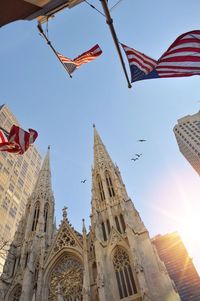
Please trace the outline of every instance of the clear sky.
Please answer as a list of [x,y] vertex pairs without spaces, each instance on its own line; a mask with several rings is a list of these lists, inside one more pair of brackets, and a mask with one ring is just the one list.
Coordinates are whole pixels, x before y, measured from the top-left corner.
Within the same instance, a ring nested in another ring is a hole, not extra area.
[[[164,234],[178,230],[181,235],[200,273],[200,240],[199,236],[200,222],[200,178],[179,151],[173,132],[173,128],[178,119],[186,115],[195,113],[200,109],[199,77],[148,80],[134,83],[132,89],[128,89],[112,39],[104,18],[85,3],[72,9],[60,12],[53,20],[49,21],[49,37],[56,49],[64,55],[73,58],[99,43],[103,51],[103,55],[94,61],[82,67],[74,73],[73,79],[70,79],[50,49],[38,33],[35,21],[19,21],[0,28],[0,103],[6,103],[17,117],[25,129],[31,127],[40,132],[36,144],[43,157],[51,144],[51,159],[53,188],[56,202],[56,213],[58,224],[61,218],[62,208],[67,204],[69,218],[77,230],[81,231],[81,218],[85,218],[89,227],[89,221],[91,194],[91,169],[93,158],[93,133],[92,124],[95,124],[114,162],[118,164],[129,195],[132,199],[151,235]],[[158,59],[174,40],[182,33],[199,28],[200,0],[185,0],[167,1],[123,0],[112,12],[116,30],[120,41],[154,58]],[[134,163],[131,159],[138,152],[142,153],[142,157]],[[144,144],[136,141],[141,138],[148,139]],[[118,0],[109,0],[109,6],[114,5]],[[99,1],[90,1],[101,9]],[[86,178],[87,182],[82,185],[80,181]]]

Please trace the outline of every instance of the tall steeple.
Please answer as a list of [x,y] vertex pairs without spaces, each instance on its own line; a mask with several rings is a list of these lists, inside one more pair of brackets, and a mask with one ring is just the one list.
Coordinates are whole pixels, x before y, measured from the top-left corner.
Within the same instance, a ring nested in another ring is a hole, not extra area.
[[26,238],[31,237],[29,236],[33,237],[33,233],[45,233],[45,239],[47,244],[49,244],[52,236],[54,219],[54,198],[52,190],[51,181],[50,158],[50,147],[48,147],[47,153],[45,157],[34,188],[32,193],[29,199],[27,207],[29,208],[29,214],[28,223],[26,229]]
[[50,160],[50,146],[49,146],[40,171],[31,197],[36,197],[42,193],[49,193],[52,195],[51,183],[51,179]]
[[[122,203],[129,198],[128,196],[123,182],[121,176],[119,169],[113,162],[103,143],[101,138],[97,131],[95,126],[93,124],[94,130],[94,159],[92,173],[92,206],[98,210],[102,210],[107,209],[110,216],[110,212],[112,206],[116,204]],[[110,222],[113,223],[112,216],[110,217]]]
[[40,293],[42,283],[40,280],[44,262],[45,254],[52,242],[54,229],[54,199],[51,184],[50,157],[50,148],[49,148],[45,157],[34,188],[32,193],[28,200],[24,217],[21,221],[12,244],[11,245],[11,251],[14,250],[15,260],[8,265],[5,275],[9,274],[10,279],[14,279],[21,274],[23,274],[21,285],[21,294],[20,301],[32,300],[32,296],[36,294],[36,286],[37,288],[37,299],[41,298],[38,294]]
[[98,133],[96,129],[95,125],[93,125],[94,131],[94,167],[98,166],[99,168],[101,165],[102,164],[112,164],[112,161],[101,139],[101,138]]
[[[94,128],[94,162],[92,172],[92,201],[91,230],[94,234],[93,243],[95,247],[97,273],[99,276],[96,283],[101,301],[113,301],[121,299],[128,297],[132,300],[133,294],[137,300],[154,300],[156,301],[179,300],[174,291],[172,285],[165,272],[159,270],[161,264],[158,259],[153,248],[147,231],[133,203],[127,194],[126,189],[121,177],[119,169],[112,161],[95,127]],[[108,276],[114,265],[116,275],[116,279]],[[119,292],[118,297],[112,288],[116,286],[117,281]],[[150,286],[159,288],[155,293],[152,289],[152,295],[149,291]],[[152,273],[156,275],[156,280],[152,282]]]

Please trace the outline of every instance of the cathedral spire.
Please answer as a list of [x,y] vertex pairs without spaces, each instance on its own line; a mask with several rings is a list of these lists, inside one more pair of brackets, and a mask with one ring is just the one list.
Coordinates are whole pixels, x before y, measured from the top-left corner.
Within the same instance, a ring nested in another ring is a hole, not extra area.
[[93,125],[94,131],[94,167],[99,165],[100,166],[103,161],[105,163],[103,164],[110,163],[108,162],[112,163],[112,161],[106,149],[106,148],[103,143],[100,136],[97,131],[95,125]]
[[32,194],[33,197],[37,195],[42,192],[52,191],[51,190],[51,178],[50,161],[50,146],[48,146],[48,149],[45,157],[40,171]]

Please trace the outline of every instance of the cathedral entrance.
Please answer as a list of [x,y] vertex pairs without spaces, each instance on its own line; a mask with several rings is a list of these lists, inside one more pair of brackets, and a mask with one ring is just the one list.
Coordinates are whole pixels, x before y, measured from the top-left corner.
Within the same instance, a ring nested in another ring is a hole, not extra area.
[[52,270],[49,277],[49,281],[48,285],[49,287],[49,291],[48,300],[51,301],[63,300],[66,301],[81,301],[82,299],[83,276],[83,266],[81,262],[75,257],[67,254],[65,254],[57,263]]

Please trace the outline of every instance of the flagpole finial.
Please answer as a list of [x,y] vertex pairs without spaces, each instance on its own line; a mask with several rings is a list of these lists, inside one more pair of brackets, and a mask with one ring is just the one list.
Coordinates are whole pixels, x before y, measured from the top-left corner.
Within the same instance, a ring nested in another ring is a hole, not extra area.
[[95,128],[95,124],[93,122],[93,128]]

